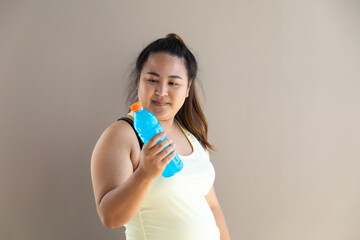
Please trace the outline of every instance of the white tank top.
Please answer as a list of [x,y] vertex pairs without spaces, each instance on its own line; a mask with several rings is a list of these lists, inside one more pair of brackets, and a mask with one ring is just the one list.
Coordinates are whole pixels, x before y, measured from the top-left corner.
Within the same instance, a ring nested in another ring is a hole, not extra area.
[[214,183],[215,175],[214,168],[208,156],[199,141],[187,130],[178,124],[188,139],[192,146],[193,152],[189,155],[185,156],[179,155],[184,165],[183,169],[175,175],[169,178],[165,178],[160,175],[153,181],[147,194],[140,208],[134,217],[125,225],[126,229],[125,233],[127,240],[220,240],[220,233],[211,210],[205,198]]

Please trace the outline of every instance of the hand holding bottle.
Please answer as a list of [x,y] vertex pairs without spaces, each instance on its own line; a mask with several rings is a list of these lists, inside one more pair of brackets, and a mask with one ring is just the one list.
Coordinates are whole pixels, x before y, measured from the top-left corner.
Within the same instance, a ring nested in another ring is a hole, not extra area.
[[166,165],[176,156],[175,149],[175,144],[169,139],[164,140],[159,142],[165,135],[163,131],[149,140],[143,147],[140,153],[140,161],[138,170],[144,172],[145,176],[153,179],[157,177],[162,173]]
[[[145,145],[157,134],[164,132],[163,128],[154,114],[147,110],[143,109],[141,102],[137,102],[129,106],[134,113],[134,126],[140,138]],[[173,158],[166,166],[162,174],[163,177],[170,177],[181,171],[183,167],[183,163],[180,158],[176,153]],[[157,141],[153,142],[153,143],[148,149],[150,150],[153,146],[161,141],[167,140],[167,138],[164,134],[163,137]],[[163,144],[162,147],[167,147],[169,144]]]

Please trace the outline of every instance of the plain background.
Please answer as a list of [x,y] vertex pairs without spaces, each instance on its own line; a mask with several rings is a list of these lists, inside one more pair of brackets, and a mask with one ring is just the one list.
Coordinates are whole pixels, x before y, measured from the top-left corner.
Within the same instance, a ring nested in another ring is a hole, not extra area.
[[203,84],[204,92],[200,94],[210,128],[209,139],[219,150],[210,154],[216,170],[215,188],[227,220],[232,239],[263,240],[359,240],[360,234],[360,3],[355,0],[191,1],[152,1],[36,0],[8,1],[0,0],[0,104],[1,110],[0,139],[0,240],[124,239],[124,229],[109,230],[102,226],[96,212],[90,176],[90,158],[97,140],[107,127],[128,111],[125,103],[127,76],[131,64],[148,43],[171,32],[178,33],[192,50],[199,63],[199,78]]

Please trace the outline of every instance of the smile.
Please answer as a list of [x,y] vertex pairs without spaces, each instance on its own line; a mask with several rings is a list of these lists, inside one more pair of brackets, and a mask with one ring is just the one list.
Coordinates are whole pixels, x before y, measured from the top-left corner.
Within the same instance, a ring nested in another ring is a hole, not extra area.
[[158,106],[165,106],[169,103],[163,102],[161,102],[153,101],[154,104]]

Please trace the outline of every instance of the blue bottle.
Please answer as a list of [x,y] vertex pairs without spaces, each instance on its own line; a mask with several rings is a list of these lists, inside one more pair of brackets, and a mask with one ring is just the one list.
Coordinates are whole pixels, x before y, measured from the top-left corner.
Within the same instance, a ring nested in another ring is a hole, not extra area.
[[[141,102],[137,102],[129,106],[134,113],[134,126],[141,140],[143,141],[144,145],[153,137],[157,134],[164,131],[161,125],[155,115],[149,111],[143,108]],[[163,177],[170,177],[174,175],[180,171],[183,167],[183,163],[177,153],[176,155],[166,166],[162,174]],[[156,143],[158,143],[162,141],[167,139],[166,135]],[[168,147],[167,145],[164,149]]]

